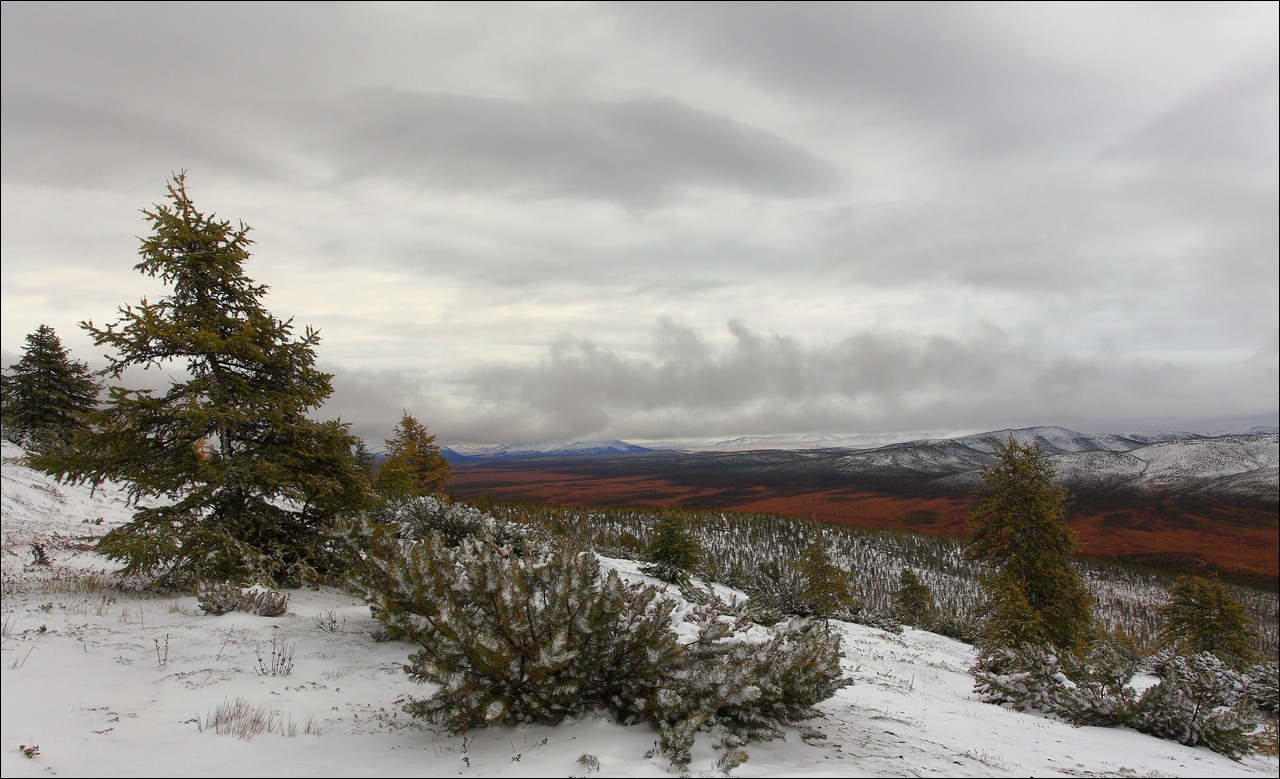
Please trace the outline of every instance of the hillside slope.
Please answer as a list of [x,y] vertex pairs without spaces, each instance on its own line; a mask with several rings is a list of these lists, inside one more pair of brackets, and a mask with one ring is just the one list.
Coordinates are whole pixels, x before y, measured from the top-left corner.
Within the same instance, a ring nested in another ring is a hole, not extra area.
[[[0,772],[5,776],[440,776],[511,777],[560,776],[668,777],[676,773],[661,757],[646,757],[657,735],[646,725],[624,727],[591,717],[550,727],[491,728],[456,736],[415,722],[399,709],[408,697],[428,694],[400,670],[412,646],[372,639],[376,624],[364,605],[343,590],[290,590],[290,612],[277,620],[234,612],[222,617],[201,615],[193,597],[120,588],[87,543],[130,516],[119,492],[58,485],[19,464],[15,448],[5,444],[2,497],[4,642],[0,678]],[[786,740],[746,745],[749,761],[732,772],[739,777],[928,776],[939,777],[1112,776],[1259,777],[1280,775],[1277,759],[1252,756],[1242,762],[1123,729],[1077,728],[981,703],[971,693],[971,646],[910,628],[899,635],[849,623],[835,623],[845,647],[844,668],[854,683],[819,706],[819,717],[787,732]],[[274,729],[247,739],[214,731],[217,709],[238,702],[266,717]],[[715,776],[718,753],[706,735],[699,738],[690,773]],[[275,646],[288,647],[292,663],[287,673],[271,673],[268,659]],[[630,579],[645,579],[632,561],[605,559]],[[30,545],[43,547],[53,565],[35,565]]]

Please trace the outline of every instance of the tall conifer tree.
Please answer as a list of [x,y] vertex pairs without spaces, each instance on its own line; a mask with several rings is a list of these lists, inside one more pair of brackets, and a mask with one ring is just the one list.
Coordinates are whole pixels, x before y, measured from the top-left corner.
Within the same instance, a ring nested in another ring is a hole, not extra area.
[[1075,534],[1066,524],[1067,490],[1053,482],[1054,473],[1039,445],[1021,445],[1011,436],[1006,445],[996,450],[998,461],[982,473],[985,486],[976,493],[981,500],[972,515],[973,534],[965,548],[969,558],[984,563],[989,570],[985,586],[990,603],[992,620],[1010,619],[1029,620],[1029,625],[987,625],[985,635],[1039,635],[1059,651],[1082,650],[1092,624],[1092,599],[1073,565]]
[[79,482],[123,481],[135,502],[153,499],[162,504],[138,508],[131,522],[107,534],[98,545],[104,555],[126,563],[125,573],[162,573],[161,584],[183,585],[205,578],[290,585],[319,575],[329,561],[320,529],[337,513],[365,506],[369,496],[368,476],[352,453],[357,440],[340,421],[314,421],[307,415],[331,394],[330,376],[314,366],[318,333],[309,327],[299,339],[290,322],[276,319],[262,304],[267,288],[246,277],[243,267],[249,258],[249,229],[198,211],[188,193],[184,172],[168,183],[168,204],[142,211],[154,232],[142,241],[137,271],[166,283],[170,292],[159,300],[119,308],[120,320],[103,328],[82,322],[97,344],[115,349],[106,372],[119,380],[129,368],[184,366],[187,375],[162,392],[111,387],[109,403],[94,415],[94,430],[81,437],[73,451],[36,463],[61,478]]
[[10,374],[4,377],[2,418],[5,438],[39,452],[57,444],[77,431],[85,428],[85,416],[97,407],[100,383],[84,362],[71,360],[52,327],[41,324],[35,332],[26,336],[27,347],[22,357],[10,367]]

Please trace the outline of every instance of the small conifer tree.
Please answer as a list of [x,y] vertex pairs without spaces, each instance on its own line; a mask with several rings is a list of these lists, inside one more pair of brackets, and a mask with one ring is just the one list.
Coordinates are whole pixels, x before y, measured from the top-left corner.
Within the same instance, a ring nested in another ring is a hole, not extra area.
[[1181,576],[1172,588],[1169,601],[1158,609],[1163,624],[1158,637],[1160,645],[1184,656],[1210,652],[1236,671],[1242,671],[1258,659],[1256,648],[1258,641],[1255,627],[1244,606],[1232,596],[1226,585],[1216,579]]
[[646,549],[644,572],[667,582],[683,585],[687,584],[691,575],[704,563],[705,552],[701,542],[690,529],[684,515],[674,511],[664,511],[655,521],[652,534]]
[[821,534],[818,533],[797,565],[802,574],[804,583],[799,599],[809,614],[822,620],[824,627],[832,617],[848,616],[854,605],[852,586],[848,572],[836,565],[831,558]]
[[387,456],[374,475],[374,484],[380,493],[392,500],[423,496],[444,494],[452,474],[452,468],[435,442],[435,436],[428,433],[426,427],[405,410],[400,422],[396,426],[392,438],[385,441]]
[[894,594],[894,603],[897,618],[905,624],[925,630],[932,630],[936,620],[936,604],[932,590],[920,580],[915,571],[909,568],[903,568],[899,576],[898,588]]
[[86,429],[86,415],[97,407],[100,384],[85,363],[70,358],[53,328],[43,324],[25,338],[27,345],[22,357],[9,367],[10,373],[4,377],[2,410],[0,414],[5,438],[38,453],[63,441],[76,432]]

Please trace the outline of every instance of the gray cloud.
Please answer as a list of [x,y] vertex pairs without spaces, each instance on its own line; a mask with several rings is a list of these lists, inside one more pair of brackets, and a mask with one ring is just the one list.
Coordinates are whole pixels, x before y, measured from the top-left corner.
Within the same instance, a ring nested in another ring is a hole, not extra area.
[[1234,165],[1256,175],[1260,173],[1255,167],[1260,159],[1276,160],[1280,141],[1274,119],[1277,109],[1276,93],[1278,74],[1274,62],[1269,70],[1242,69],[1186,96],[1116,147],[1112,153],[1123,158],[1154,159],[1162,163]]
[[607,200],[629,206],[653,206],[701,187],[725,187],[773,197],[810,196],[829,193],[840,182],[839,166],[771,133],[660,96],[613,101],[578,99],[517,100],[396,90],[366,90],[346,100],[318,107],[311,123],[320,130],[327,155],[336,162],[338,182],[375,176],[396,178],[412,188],[504,191],[517,198],[534,197]]
[[271,287],[272,311],[322,331],[319,362],[335,373],[335,394],[322,413],[341,416],[376,443],[407,407],[449,441],[504,441],[590,436],[679,437],[827,431],[962,429],[1048,423],[1125,428],[1233,419],[1275,423],[1280,284],[1280,135],[1275,4],[331,4],[4,4],[1,102],[3,353],[12,356],[40,323],[53,325],[77,357],[98,357],[74,325],[158,291],[133,271],[144,208],[162,197],[169,172],[186,167],[200,208],[252,224],[257,242],[248,274]]
[[187,168],[216,169],[250,179],[287,177],[287,172],[267,156],[215,129],[220,122],[209,120],[207,114],[218,109],[208,105],[199,113],[183,112],[176,116],[140,111],[104,95],[83,101],[7,86],[0,101],[0,121],[6,180],[30,185],[97,189],[115,186],[122,178],[135,182],[141,173],[148,181],[161,180],[166,174]]
[[[644,349],[622,353],[582,338],[563,338],[533,364],[491,363],[474,368],[465,380],[484,415],[500,408],[506,439],[519,429],[527,440],[560,440],[598,436],[610,430],[641,438],[734,435],[744,424],[759,433],[902,430],[954,426],[956,419],[974,420],[978,425],[1069,423],[1096,430],[1113,429],[1125,420],[1170,418],[1193,399],[1201,404],[1196,421],[1267,413],[1266,404],[1249,400],[1254,390],[1242,386],[1225,389],[1207,402],[1208,382],[1172,359],[1095,355],[1066,356],[1045,348],[1044,342],[987,326],[950,336],[900,332],[857,333],[827,344],[804,344],[790,335],[760,333],[737,321],[727,323],[728,339],[718,343],[686,326],[660,319]],[[1235,364],[1227,367],[1233,378],[1280,389],[1274,373]]]
[[873,3],[761,3],[746,4],[684,3],[678,5],[628,4],[625,12],[654,30],[684,41],[710,65],[744,71],[779,90],[830,101],[862,122],[900,121],[925,125],[972,152],[991,155],[1025,152],[1033,143],[1085,131],[1098,104],[1097,94],[1067,70],[1024,51],[994,33],[972,6],[946,4],[919,6]]

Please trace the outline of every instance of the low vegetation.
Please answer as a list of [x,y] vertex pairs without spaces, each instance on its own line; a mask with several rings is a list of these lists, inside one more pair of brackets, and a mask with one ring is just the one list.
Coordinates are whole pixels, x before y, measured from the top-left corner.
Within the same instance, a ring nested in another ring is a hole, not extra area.
[[432,696],[408,703],[407,712],[459,731],[486,725],[557,721],[591,711],[606,711],[622,723],[647,722],[659,731],[660,752],[677,765],[688,765],[696,732],[715,728],[747,740],[781,736],[780,726],[813,716],[813,707],[847,683],[841,676],[839,640],[804,618],[781,622],[767,638],[753,632],[741,606],[709,596],[680,617],[693,635],[690,641],[677,640],[672,612],[676,605],[663,588],[626,583],[614,570],[604,574],[597,556],[534,526],[495,519],[478,511],[428,497],[404,502],[345,528],[344,541],[363,552],[353,580],[391,636],[408,639],[419,647],[405,668],[412,678],[436,685]]
[[[763,591],[761,579],[779,581],[760,572],[786,571],[820,538],[835,564],[849,572],[855,614],[864,618],[894,616],[901,625],[929,616],[933,631],[972,643],[981,611],[981,565],[967,558],[962,540],[896,531],[833,525],[778,515],[683,509],[612,508],[478,502],[472,504],[495,516],[516,522],[536,524],[607,556],[642,560],[658,516],[678,512],[706,551],[706,578],[753,594]],[[1093,600],[1093,617],[1099,631],[1124,633],[1145,654],[1159,649],[1163,623],[1159,610],[1168,600],[1179,575],[1169,572],[1077,558],[1074,563]],[[1263,659],[1277,660],[1280,598],[1273,592],[1219,582],[1228,594],[1242,605],[1249,620],[1257,627],[1254,646]],[[904,570],[932,596],[933,614],[902,613],[899,603]]]

